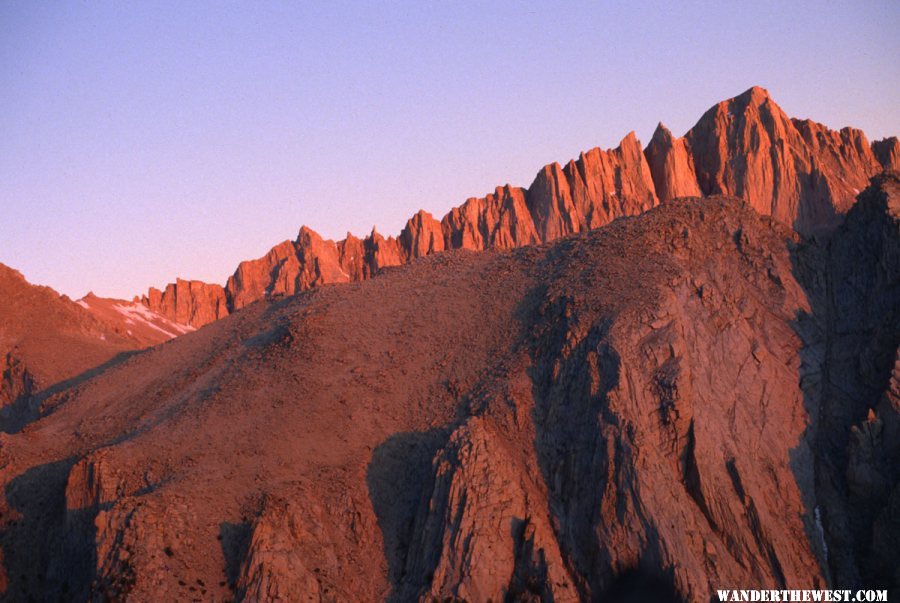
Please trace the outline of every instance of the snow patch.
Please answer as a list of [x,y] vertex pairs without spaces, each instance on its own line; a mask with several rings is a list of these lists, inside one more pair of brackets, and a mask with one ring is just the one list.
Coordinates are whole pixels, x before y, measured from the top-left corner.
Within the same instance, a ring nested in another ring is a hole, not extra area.
[[824,553],[826,564],[828,560],[828,548],[825,537],[825,532],[823,527],[820,507],[816,506],[814,510],[815,523]]
[[76,301],[76,304],[86,309],[89,309],[89,305],[82,299]]
[[129,304],[114,304],[113,308],[118,312],[124,316],[126,324],[136,325],[143,324],[170,337],[175,337],[195,330],[194,327],[173,322],[150,310],[140,303],[131,303]]

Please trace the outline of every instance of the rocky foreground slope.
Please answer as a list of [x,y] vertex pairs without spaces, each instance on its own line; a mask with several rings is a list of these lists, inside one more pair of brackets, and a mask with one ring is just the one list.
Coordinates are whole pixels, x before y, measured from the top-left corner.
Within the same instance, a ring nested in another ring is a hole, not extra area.
[[435,254],[370,280],[262,301],[211,325],[135,355],[43,404],[41,418],[16,435],[0,435],[3,579],[7,600],[396,600],[591,600],[614,594],[708,602],[715,587],[897,586],[897,423],[898,297],[898,178],[884,175],[862,198],[828,244],[802,243],[793,231],[732,198],[678,200],[552,244],[500,252]]
[[552,240],[602,226],[619,217],[637,215],[665,201],[681,196],[730,195],[745,199],[753,208],[807,235],[833,229],[872,176],[884,170],[899,169],[900,145],[896,136],[870,144],[862,132],[851,127],[835,131],[813,121],[789,118],[764,89],[756,87],[711,108],[683,138],[676,138],[661,123],[645,149],[631,132],[614,150],[591,149],[563,166],[555,162],[541,169],[528,189],[506,185],[482,198],[471,198],[439,220],[422,210],[410,219],[398,237],[385,237],[375,231],[361,239],[349,234],[341,241],[326,240],[304,226],[295,241],[283,241],[259,259],[242,262],[224,286],[180,279],[161,290],[152,288],[141,300],[148,308],[176,322],[200,327],[263,297],[306,290],[319,284],[365,280],[387,267],[404,264],[423,256],[449,249],[508,249]]

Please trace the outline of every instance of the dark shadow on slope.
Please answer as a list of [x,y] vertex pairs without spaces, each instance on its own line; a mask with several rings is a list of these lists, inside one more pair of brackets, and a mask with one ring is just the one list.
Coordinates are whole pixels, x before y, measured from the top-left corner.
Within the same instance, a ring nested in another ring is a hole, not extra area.
[[[900,542],[900,526],[889,520],[892,493],[900,501],[900,442],[900,413],[882,396],[891,389],[891,375],[900,340],[900,227],[888,204],[900,193],[900,178],[888,174],[873,178],[873,186],[861,194],[842,225],[829,237],[805,242],[791,249],[795,277],[807,293],[812,312],[797,316],[793,327],[803,343],[799,378],[810,422],[804,437],[805,445],[792,450],[792,467],[807,506],[806,523],[811,542],[834,588],[890,588],[900,592],[900,576],[896,572],[896,550],[878,543]],[[868,417],[871,408],[878,413]]]
[[221,547],[225,561],[225,573],[229,588],[234,590],[240,577],[241,566],[248,552],[252,534],[252,526],[250,522],[231,523],[222,521],[219,525],[219,538],[221,542]]
[[15,478],[6,486],[5,493],[9,506],[19,516],[6,518],[0,541],[2,547],[4,568],[8,579],[7,589],[1,601],[88,600],[96,563],[94,545],[94,510],[67,511],[65,496],[66,480],[75,459],[66,459],[34,467]]
[[8,407],[9,411],[0,416],[0,431],[8,433],[18,433],[28,424],[52,413],[65,401],[65,391],[78,386],[110,369],[119,365],[133,357],[146,352],[147,349],[122,352],[100,365],[85,371],[75,376],[56,383],[44,389],[21,396]]
[[[519,318],[526,334],[531,336],[530,347],[533,364],[529,371],[534,402],[535,451],[539,468],[548,489],[550,512],[557,519],[556,538],[581,596],[585,598],[602,591],[611,578],[610,560],[597,541],[594,530],[607,481],[622,467],[610,467],[606,452],[607,443],[602,431],[603,425],[617,426],[618,420],[607,410],[607,396],[618,384],[619,357],[606,338],[610,325],[608,321],[594,324],[580,337],[573,317],[578,315],[578,301],[565,296],[553,297],[543,285],[531,291],[520,306]],[[575,240],[566,240],[550,249],[542,271],[552,272],[571,255]],[[615,441],[615,461],[622,457],[621,442]],[[573,335],[577,341],[572,348]]]
[[416,516],[420,506],[428,499],[433,481],[432,460],[441,446],[445,444],[451,429],[433,429],[426,432],[410,432],[393,435],[374,449],[365,480],[383,539],[385,555],[389,568],[388,578],[393,590],[388,600],[399,600],[404,589],[408,587],[415,590],[424,585],[415,583],[420,577],[406,575],[407,558],[411,543]]
[[610,586],[599,595],[596,600],[606,603],[684,603],[684,598],[677,592],[671,572],[667,575],[661,576],[638,569],[634,569],[618,574],[614,579]]

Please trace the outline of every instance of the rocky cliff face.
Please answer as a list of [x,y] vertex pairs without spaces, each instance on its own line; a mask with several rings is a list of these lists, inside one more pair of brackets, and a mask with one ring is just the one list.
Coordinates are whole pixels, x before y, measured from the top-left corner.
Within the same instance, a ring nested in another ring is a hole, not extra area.
[[[680,156],[684,148],[689,150],[698,183],[703,194],[729,194],[743,198],[764,215],[769,215],[805,234],[833,227],[854,201],[857,194],[867,186],[869,178],[883,169],[863,133],[849,127],[836,132],[810,120],[790,119],[762,88],[754,87],[739,96],[721,103],[710,109],[676,146],[656,160],[663,165],[681,165],[683,170],[676,175],[690,182],[689,167]],[[659,188],[668,189],[667,180],[659,181]]]
[[894,594],[900,595],[900,577],[896,563],[900,532],[896,521],[900,489],[900,446],[900,399],[898,395],[898,357],[900,342],[900,177],[894,172],[873,179],[873,186],[864,192],[843,223],[827,243],[805,245],[797,251],[798,273],[810,294],[812,313],[801,317],[800,327],[808,344],[804,352],[803,382],[809,410],[816,420],[808,434],[816,450],[816,493],[822,525],[830,543],[829,565],[835,582],[850,588],[866,584],[895,589]]
[[326,241],[304,226],[295,242],[284,241],[260,259],[242,263],[224,288],[179,280],[162,293],[153,289],[143,300],[147,307],[175,321],[201,326],[267,296],[293,293],[327,283],[363,280],[378,274],[382,268],[404,264],[419,257],[451,249],[508,249],[552,240],[605,225],[618,217],[635,215],[676,197],[722,194],[742,198],[763,215],[768,215],[806,235],[833,229],[874,173],[897,166],[900,148],[895,137],[869,145],[862,132],[848,127],[836,132],[814,122],[789,118],[762,88],[755,87],[710,109],[683,138],[675,138],[661,123],[645,150],[632,132],[613,150],[592,149],[564,166],[554,163],[544,167],[527,189],[507,185],[482,198],[471,198],[439,220],[422,211],[409,220],[398,238],[385,238],[374,231],[362,240],[351,235],[339,242]]
[[[641,214],[549,244],[501,252],[432,254],[367,281],[254,303],[230,317],[136,356],[42,406],[41,418],[20,434],[2,437],[0,541],[10,599],[182,599],[444,600],[596,600],[626,593],[641,600],[708,601],[715,587],[750,584],[760,588],[875,587],[890,581],[896,541],[897,274],[896,182],[882,179],[828,242],[804,242],[794,231],[734,198],[672,200]],[[297,274],[326,274],[329,266],[374,257],[377,247],[351,239],[325,248]],[[410,235],[419,250],[434,244],[434,237]],[[381,239],[384,259],[393,245]]]
[[141,303],[153,311],[177,323],[197,327],[226,316],[229,312],[223,288],[218,285],[204,283],[200,281],[190,281],[177,279],[175,283],[170,284],[162,291],[155,288],[150,288],[147,295],[142,298]]
[[702,195],[697,179],[698,175],[694,165],[694,158],[684,138],[675,138],[661,122],[657,127],[645,152],[647,157],[657,195],[662,200],[668,200],[681,197],[693,197]]

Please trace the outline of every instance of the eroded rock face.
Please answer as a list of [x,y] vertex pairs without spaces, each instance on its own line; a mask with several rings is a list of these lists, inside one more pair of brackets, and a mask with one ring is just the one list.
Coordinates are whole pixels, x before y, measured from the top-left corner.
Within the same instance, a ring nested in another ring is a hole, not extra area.
[[743,198],[762,215],[768,215],[806,235],[833,230],[875,173],[897,167],[900,150],[896,136],[869,145],[863,133],[850,127],[835,132],[816,122],[789,118],[762,88],[755,87],[710,109],[684,137],[676,138],[661,123],[644,150],[632,132],[614,150],[591,149],[563,166],[555,162],[542,168],[528,189],[506,185],[481,198],[471,198],[438,220],[422,210],[411,218],[397,239],[374,232],[361,240],[350,234],[340,242],[326,241],[304,226],[296,241],[282,242],[262,258],[242,263],[225,287],[225,304],[218,286],[171,284],[164,294],[152,289],[144,303],[175,321],[199,326],[270,295],[291,294],[322,284],[369,279],[386,267],[401,265],[427,255],[451,249],[507,249],[549,241],[607,224],[619,217],[636,215],[673,198],[720,194]]
[[[351,525],[358,513],[349,508],[351,526],[334,525],[334,519],[316,499],[314,492],[302,500],[292,502],[274,499],[265,501],[262,511],[253,523],[249,544],[242,563],[236,591],[241,601],[256,602],[302,599],[306,600],[337,603],[357,598],[359,593],[353,579],[348,576],[355,569],[346,565],[337,552],[342,547],[358,546],[360,538],[366,539],[360,525]],[[357,530],[358,534],[349,533],[348,527]]]
[[790,119],[772,100],[764,89],[755,87],[737,97],[720,103],[708,111],[684,137],[691,151],[701,191],[705,194],[729,194],[746,199],[760,214],[769,215],[805,234],[831,228],[854,202],[857,194],[868,185],[868,179],[882,169],[863,133],[853,128],[845,128],[837,132],[810,120]]
[[534,217],[535,227],[542,241],[550,241],[566,235],[601,226],[619,217],[638,214],[658,204],[650,171],[639,142],[633,132],[624,138],[616,149],[605,151],[596,148],[582,154],[577,161],[571,161],[563,168],[553,163],[540,171],[528,191],[528,204]]
[[38,389],[38,385],[34,376],[25,364],[14,355],[12,351],[7,353],[0,365],[0,425],[5,425],[9,431],[23,417],[27,416],[30,411],[29,405],[33,395]]
[[444,236],[441,222],[435,219],[430,213],[420,210],[407,223],[399,237],[399,247],[406,251],[409,260],[425,256],[445,250]]
[[225,316],[229,313],[224,290],[220,285],[204,283],[200,281],[177,279],[175,283],[168,284],[163,292],[152,287],[140,302],[153,311],[176,323],[197,327],[207,324]]
[[473,601],[504,600],[508,597],[522,601],[578,601],[578,592],[560,553],[545,505],[538,502],[546,499],[546,490],[536,476],[528,475],[534,459],[522,462],[520,449],[508,450],[507,433],[488,417],[474,417],[453,432],[433,461],[433,486],[413,525],[412,546],[407,555],[401,599],[439,600],[458,599]]
[[495,188],[494,193],[480,199],[474,198],[468,200],[460,207],[452,209],[442,220],[446,249],[463,249],[482,250],[494,247],[501,248],[510,248],[540,242],[526,201],[524,189],[508,186]]
[[[433,254],[367,282],[250,306],[234,316],[141,355],[72,391],[25,433],[3,439],[0,479],[6,493],[0,542],[9,566],[8,597],[56,598],[65,592],[127,600],[204,598],[350,600],[596,600],[624,592],[640,598],[704,601],[725,584],[753,584],[763,588],[812,588],[849,584],[877,587],[892,579],[897,496],[897,261],[896,181],[886,176],[867,192],[829,242],[803,243],[796,233],[731,198],[677,200],[624,220],[547,245],[488,254]],[[327,262],[367,261],[364,242],[350,240],[321,249],[318,269],[296,274],[327,274]],[[424,218],[418,232],[437,232]]]
[[657,127],[649,144],[645,151],[652,176],[657,196],[661,200],[669,200],[681,197],[696,197],[702,195],[697,179],[697,175],[693,162],[693,158],[685,138],[675,138],[672,134],[661,122]]

